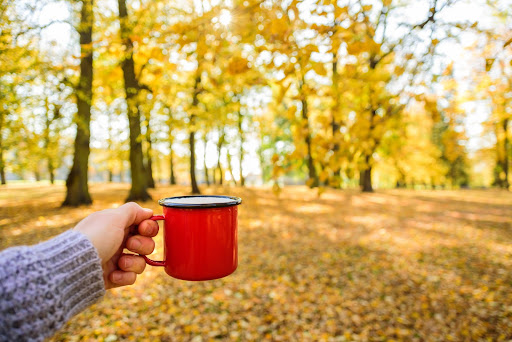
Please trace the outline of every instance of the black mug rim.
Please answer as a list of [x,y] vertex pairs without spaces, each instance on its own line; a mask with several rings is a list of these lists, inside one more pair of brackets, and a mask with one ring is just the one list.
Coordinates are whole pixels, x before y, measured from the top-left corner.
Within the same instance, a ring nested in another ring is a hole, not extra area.
[[[242,199],[238,197],[231,196],[215,195],[188,195],[184,196],[176,196],[164,198],[159,200],[158,203],[162,206],[172,208],[193,209],[216,208],[227,207],[239,205],[242,203]],[[211,197],[229,199],[233,200],[229,202],[217,203],[200,203],[196,204],[184,203],[163,203],[167,200],[171,199],[190,198],[194,197]]]

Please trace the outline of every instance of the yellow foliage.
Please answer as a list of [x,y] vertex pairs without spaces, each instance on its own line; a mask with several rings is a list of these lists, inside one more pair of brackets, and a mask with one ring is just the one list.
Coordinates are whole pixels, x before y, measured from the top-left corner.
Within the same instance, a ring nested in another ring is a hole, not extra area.
[[293,105],[289,107],[286,113],[286,117],[290,120],[294,120],[296,118],[297,106]]
[[314,63],[313,65],[313,69],[317,75],[323,76],[327,75],[327,72],[325,67],[324,64],[320,63]]
[[236,56],[232,58],[231,59],[228,66],[228,72],[233,75],[240,74],[248,70],[249,70],[248,63],[246,59],[239,56]]

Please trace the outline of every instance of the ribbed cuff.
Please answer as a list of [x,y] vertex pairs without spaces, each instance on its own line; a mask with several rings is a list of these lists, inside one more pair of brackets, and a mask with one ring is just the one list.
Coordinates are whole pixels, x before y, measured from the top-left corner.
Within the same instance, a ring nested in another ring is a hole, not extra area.
[[101,261],[95,248],[87,237],[81,233],[77,231],[70,230],[46,242],[40,244],[34,247],[42,259],[46,259],[49,265],[53,266],[49,271],[48,277],[58,284],[60,302],[62,306],[64,317],[67,320],[94,303],[105,294],[103,275]]

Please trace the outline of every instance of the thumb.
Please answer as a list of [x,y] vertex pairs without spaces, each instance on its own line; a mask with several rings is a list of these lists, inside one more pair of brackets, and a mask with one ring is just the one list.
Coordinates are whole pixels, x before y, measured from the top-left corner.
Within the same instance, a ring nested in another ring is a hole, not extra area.
[[153,215],[153,210],[148,208],[143,208],[135,202],[130,202],[123,205],[116,209],[120,212],[121,216],[125,219],[125,225],[124,223],[125,228],[132,225],[136,225],[149,218]]

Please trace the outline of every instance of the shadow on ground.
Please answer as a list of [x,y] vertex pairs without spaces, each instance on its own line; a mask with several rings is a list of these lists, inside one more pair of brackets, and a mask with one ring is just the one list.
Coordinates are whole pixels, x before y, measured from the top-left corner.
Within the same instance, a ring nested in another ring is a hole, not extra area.
[[[371,194],[330,190],[318,198],[316,192],[302,187],[289,187],[278,198],[267,188],[204,188],[205,193],[237,195],[244,199],[239,215],[239,268],[231,277],[207,282],[186,282],[169,278],[161,269],[148,267],[135,286],[110,291],[104,300],[75,317],[52,341],[104,340],[169,341],[206,341],[210,340],[271,341],[460,341],[511,340],[512,333],[512,194],[498,191],[384,191]],[[0,195],[0,248],[42,241],[67,229],[91,212],[120,205],[127,194],[127,185],[92,185],[93,206],[69,209],[58,207],[64,196],[64,187],[7,187]],[[151,192],[154,199],[187,193],[189,189],[181,187],[162,187]],[[144,204],[159,213],[160,209],[155,201]],[[157,237],[157,246],[161,246],[161,237]],[[161,248],[153,256],[159,259]]]

